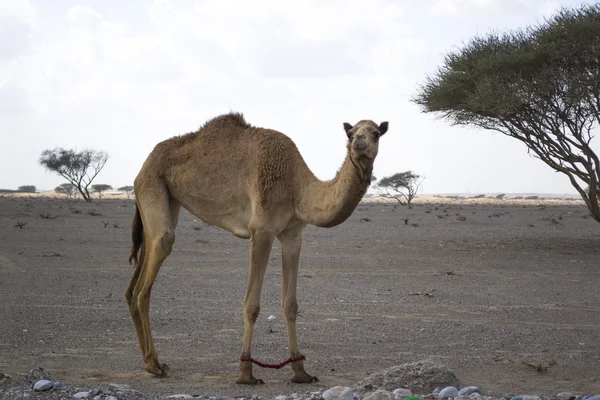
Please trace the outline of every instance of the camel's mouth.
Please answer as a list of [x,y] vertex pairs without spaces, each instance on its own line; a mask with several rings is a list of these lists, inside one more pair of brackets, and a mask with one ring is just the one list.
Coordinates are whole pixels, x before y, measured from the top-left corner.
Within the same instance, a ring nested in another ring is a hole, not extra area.
[[353,146],[353,149],[355,152],[362,153],[366,151],[368,147],[368,144],[359,144],[355,143]]

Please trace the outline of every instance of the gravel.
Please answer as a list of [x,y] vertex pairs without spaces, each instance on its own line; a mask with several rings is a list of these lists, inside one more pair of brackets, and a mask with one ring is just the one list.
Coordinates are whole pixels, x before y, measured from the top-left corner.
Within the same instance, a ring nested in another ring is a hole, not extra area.
[[[534,394],[522,394],[514,396],[489,396],[480,387],[474,386],[436,386],[433,390],[415,394],[407,380],[406,387],[398,387],[391,391],[384,389],[378,389],[362,392],[351,387],[341,386],[336,386],[323,391],[317,391],[302,393],[283,394],[275,396],[260,396],[256,395],[244,398],[240,397],[231,398],[227,397],[206,395],[194,395],[182,393],[162,396],[148,395],[120,384],[109,383],[106,387],[87,388],[75,387],[52,379],[50,375],[41,368],[35,368],[29,372],[23,381],[19,382],[7,374],[0,373],[0,399],[82,399],[107,400],[175,399],[226,400],[440,400],[444,399],[467,400],[600,400],[600,395],[578,394],[567,392],[562,392],[552,396],[542,396]],[[404,374],[412,379],[420,375],[415,371],[431,371],[431,368],[423,368],[424,363],[407,364],[396,367],[394,371],[408,371],[411,365],[415,370],[412,374]],[[427,385],[422,375],[420,379],[413,380],[412,384]],[[443,370],[443,366],[436,365],[437,372]],[[356,387],[364,388],[366,380]],[[389,381],[383,380],[382,385],[388,385]]]

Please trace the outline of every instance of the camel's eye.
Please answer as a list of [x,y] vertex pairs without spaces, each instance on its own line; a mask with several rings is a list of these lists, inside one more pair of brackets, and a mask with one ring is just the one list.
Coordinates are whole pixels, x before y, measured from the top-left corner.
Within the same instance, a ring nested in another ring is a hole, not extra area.
[[374,130],[373,135],[374,140],[376,140],[377,141],[381,135],[379,131],[375,131]]

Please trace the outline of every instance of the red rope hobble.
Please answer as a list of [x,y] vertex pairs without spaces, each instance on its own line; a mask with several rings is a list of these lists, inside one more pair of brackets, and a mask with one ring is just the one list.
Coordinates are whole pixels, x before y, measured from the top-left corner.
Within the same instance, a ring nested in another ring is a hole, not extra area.
[[291,357],[285,361],[281,363],[277,364],[268,364],[262,363],[256,360],[251,357],[240,357],[240,361],[249,361],[263,368],[266,368],[279,369],[288,364],[292,362],[303,360],[305,360],[305,356],[304,355],[300,355],[296,357]]

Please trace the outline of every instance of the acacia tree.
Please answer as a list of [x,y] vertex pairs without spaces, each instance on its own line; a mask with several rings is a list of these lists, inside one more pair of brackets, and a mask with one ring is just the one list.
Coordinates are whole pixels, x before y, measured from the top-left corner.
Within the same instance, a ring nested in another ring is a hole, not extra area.
[[54,189],[56,193],[63,194],[67,195],[70,198],[74,196],[77,189],[73,184],[69,183],[63,183]]
[[130,198],[130,196],[133,192],[134,190],[134,186],[123,186],[117,189],[126,193],[127,198]]
[[55,172],[64,177],[70,183],[75,186],[87,203],[92,201],[88,188],[93,180],[100,172],[108,160],[108,156],[104,151],[88,150],[84,150],[79,152],[62,148],[56,148],[52,150],[45,150],[42,154],[39,161],[41,165],[50,171]]
[[[538,25],[502,34],[490,34],[484,37],[475,37],[463,47],[445,56],[443,64],[434,75],[428,77],[413,100],[426,112],[434,112],[455,125],[468,125],[499,132],[523,142],[532,156],[541,160],[555,170],[566,175],[585,202],[593,218],[600,223],[600,165],[598,157],[590,146],[594,131],[600,124],[600,14],[600,3],[573,9],[563,8],[552,17]],[[589,193],[583,189],[589,185]]]
[[22,185],[24,186],[19,186],[17,190],[20,192],[32,193],[36,193],[36,186],[32,185]]
[[424,179],[419,175],[416,174],[411,171],[407,171],[405,172],[397,173],[391,176],[382,178],[377,185],[378,191],[383,197],[392,198],[399,202],[402,205],[406,205],[410,208],[412,207],[411,203],[417,193],[420,186]]
[[111,190],[112,188],[112,186],[107,184],[95,184],[93,185],[92,186],[92,191],[98,194],[98,198],[101,199],[102,197],[102,193],[107,190]]

